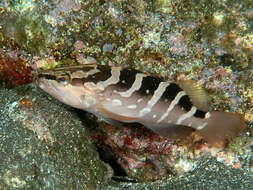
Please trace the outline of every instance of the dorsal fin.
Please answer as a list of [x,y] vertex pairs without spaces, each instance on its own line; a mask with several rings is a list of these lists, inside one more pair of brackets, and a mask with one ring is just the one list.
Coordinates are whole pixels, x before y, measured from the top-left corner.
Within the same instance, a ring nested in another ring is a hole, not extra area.
[[180,80],[178,83],[179,86],[184,90],[191,100],[194,106],[195,106],[200,110],[204,111],[208,111],[209,109],[209,98],[207,94],[203,88],[202,90],[202,87],[198,85],[195,81],[191,80]]

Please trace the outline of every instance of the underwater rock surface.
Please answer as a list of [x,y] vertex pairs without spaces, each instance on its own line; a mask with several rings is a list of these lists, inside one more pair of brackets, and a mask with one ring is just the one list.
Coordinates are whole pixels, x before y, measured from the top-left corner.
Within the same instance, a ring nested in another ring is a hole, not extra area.
[[80,116],[86,112],[79,113],[75,110],[51,98],[38,88],[33,85],[24,85],[10,90],[0,89],[0,136],[0,162],[0,189],[11,189],[15,188],[20,189],[91,189],[138,189],[149,188],[162,189],[166,188],[195,189],[203,188],[208,186],[209,189],[217,189],[217,187],[227,189],[251,189],[251,185],[253,180],[252,173],[248,170],[228,167],[221,163],[216,161],[216,159],[208,155],[199,159],[197,167],[190,173],[185,173],[179,177],[172,177],[154,182],[137,183],[136,180],[125,178],[112,178],[113,172],[111,168],[103,162],[98,159],[98,154],[93,144],[90,131],[94,130],[92,126],[85,126]]
[[96,147],[92,144],[86,129],[76,115],[67,108],[56,101],[52,100],[33,85],[28,85],[8,90],[4,89],[0,89],[0,171],[0,189],[94,189],[100,185],[106,183],[112,174],[112,170],[106,164],[99,160]]
[[[38,67],[51,68],[59,64],[77,62],[81,64],[96,61],[101,64],[129,66],[173,81],[180,78],[195,80],[206,89],[212,98],[210,108],[214,110],[236,112],[242,114],[247,124],[240,138],[236,138],[229,146],[229,151],[211,151],[202,158],[197,156],[192,165],[184,165],[186,170],[176,170],[180,177],[174,177],[166,171],[171,171],[174,162],[169,162],[169,168],[164,169],[167,157],[158,155],[165,152],[152,150],[149,145],[166,145],[166,141],[156,138],[152,140],[148,135],[140,137],[128,128],[118,130],[113,127],[107,127],[100,121],[90,123],[70,108],[50,98],[33,85],[24,86],[10,90],[0,89],[0,188],[6,189],[13,188],[29,189],[46,188],[60,189],[64,188],[85,189],[89,188],[114,189],[172,188],[197,189],[208,187],[212,189],[251,189],[253,161],[253,67],[252,0],[236,1],[227,1],[213,0],[202,2],[191,0],[158,0],[154,1],[134,0],[130,1],[118,0],[76,0],[36,1],[1,0],[0,5],[0,86],[13,87],[31,82],[31,68],[35,69]],[[98,159],[97,151],[91,141],[95,141],[103,148],[116,148],[111,150],[129,176],[145,181],[159,179],[166,177],[170,179],[149,183],[122,183],[111,181],[111,186],[104,185],[112,175],[112,169]],[[192,150],[182,148],[179,155],[188,160]],[[144,164],[147,164],[147,171],[138,172]],[[103,128],[100,132],[93,129],[97,125]],[[148,165],[143,155],[149,155]],[[195,154],[202,155],[200,150]],[[192,172],[184,173],[187,169]],[[90,134],[87,129],[92,129]]]

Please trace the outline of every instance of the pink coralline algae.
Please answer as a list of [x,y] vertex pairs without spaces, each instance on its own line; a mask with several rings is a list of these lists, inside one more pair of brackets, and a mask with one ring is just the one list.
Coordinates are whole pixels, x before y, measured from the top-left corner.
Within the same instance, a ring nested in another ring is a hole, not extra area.
[[[178,175],[195,167],[195,163],[192,161],[187,161],[189,154],[186,154],[187,150],[186,142],[192,141],[192,146],[200,148],[203,143],[201,139],[197,135],[189,136],[184,139],[172,140],[164,138],[141,126],[124,126],[120,128],[117,128],[107,124],[100,124],[103,131],[93,135],[95,142],[102,147],[110,147],[111,152],[116,159],[119,165],[123,168],[127,175],[141,181],[151,181],[170,176],[172,174]],[[191,138],[195,139],[194,143]]]
[[[240,159],[239,152],[231,150],[234,148],[226,149],[228,148],[222,149],[212,147],[205,143],[201,137],[197,132],[193,132],[190,135],[180,139],[173,140],[162,137],[147,129],[137,124],[129,125],[129,124],[119,127],[115,127],[104,123],[100,123],[100,129],[103,130],[93,134],[93,139],[98,146],[103,148],[111,153],[117,162],[123,169],[129,177],[142,181],[152,181],[173,176],[179,176],[186,172],[189,172],[195,169],[199,163],[199,159],[204,156],[213,156],[220,162],[233,168],[241,168],[243,164]],[[248,149],[247,143],[242,141],[241,149]],[[235,145],[230,145],[228,146],[232,147]]]
[[0,59],[0,83],[2,83],[4,87],[9,88],[15,87],[20,85],[25,84],[32,82],[31,69],[30,67],[25,66],[25,61],[20,59],[15,59],[17,60],[11,59]]
[[221,66],[220,67],[214,68],[205,69],[200,77],[200,83],[205,83],[203,82],[208,81],[206,85],[206,88],[211,89],[217,91],[227,92],[228,94],[232,95],[236,94],[236,86],[234,82],[237,78],[236,74],[232,74],[230,71],[225,68]]
[[188,48],[186,44],[184,36],[181,34],[170,34],[168,37],[168,43],[170,46],[169,50],[170,50],[171,53],[176,55],[183,56],[187,56],[188,54]]

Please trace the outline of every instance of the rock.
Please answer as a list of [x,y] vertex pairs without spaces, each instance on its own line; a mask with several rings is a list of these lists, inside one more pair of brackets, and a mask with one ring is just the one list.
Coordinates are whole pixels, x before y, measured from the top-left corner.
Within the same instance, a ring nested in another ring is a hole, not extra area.
[[28,189],[94,189],[100,185],[106,183],[112,174],[112,170],[106,164],[99,160],[96,148],[92,143],[88,131],[75,113],[67,107],[52,99],[33,84],[22,86],[10,90],[0,89],[0,164],[0,189],[11,189],[15,188]]

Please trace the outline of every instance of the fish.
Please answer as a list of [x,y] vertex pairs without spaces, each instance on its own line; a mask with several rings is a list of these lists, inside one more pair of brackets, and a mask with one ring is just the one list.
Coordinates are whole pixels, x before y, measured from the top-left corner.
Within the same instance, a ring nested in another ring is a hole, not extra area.
[[153,76],[135,69],[126,67],[102,65],[96,63],[79,65],[62,66],[47,70],[39,69],[37,73],[36,82],[40,88],[63,103],[78,109],[84,110],[95,115],[100,118],[104,119],[107,123],[116,125],[122,123],[139,123],[150,129],[159,135],[173,139],[188,134],[193,131],[197,131],[209,145],[220,147],[224,146],[231,137],[238,134],[243,128],[245,124],[241,115],[237,113],[213,111],[209,111],[208,97],[205,91],[193,81],[189,80],[183,80],[176,83],[171,81],[164,80],[159,77]]

